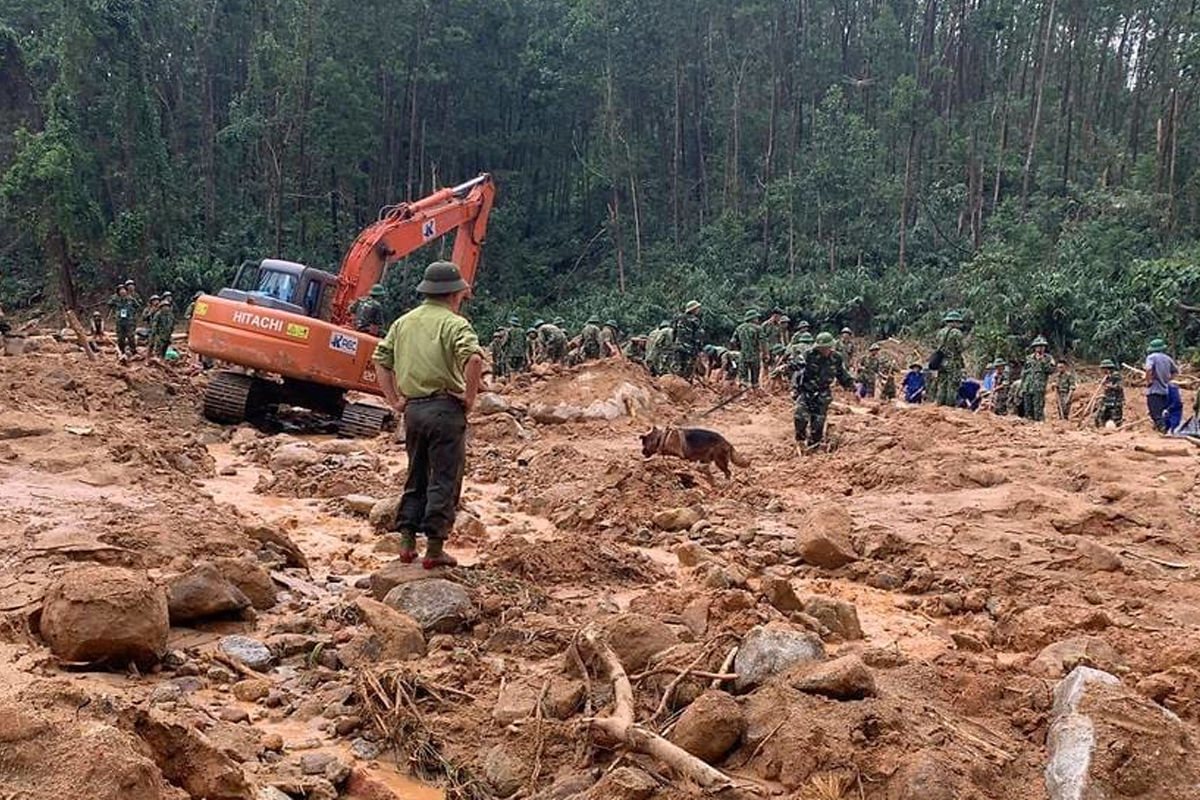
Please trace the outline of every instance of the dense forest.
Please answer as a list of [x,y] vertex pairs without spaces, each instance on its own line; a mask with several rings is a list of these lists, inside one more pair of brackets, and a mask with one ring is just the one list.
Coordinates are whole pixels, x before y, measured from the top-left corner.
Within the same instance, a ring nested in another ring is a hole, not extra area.
[[[274,255],[329,268],[380,208],[489,171],[499,192],[473,313],[486,325],[502,315],[616,316],[627,329],[649,326],[693,296],[705,303],[710,328],[729,327],[747,306],[775,304],[825,324],[851,324],[879,336],[927,331],[948,306],[965,311],[980,351],[1005,352],[1039,331],[1081,356],[1136,354],[1151,333],[1167,335],[1182,351],[1200,343],[1200,322],[1178,307],[1200,298],[1200,21],[1193,0],[146,0],[0,0],[0,295],[8,308],[87,306],[105,297],[118,277],[179,294],[221,286],[240,261]],[[412,267],[388,274],[392,311],[411,303]]]

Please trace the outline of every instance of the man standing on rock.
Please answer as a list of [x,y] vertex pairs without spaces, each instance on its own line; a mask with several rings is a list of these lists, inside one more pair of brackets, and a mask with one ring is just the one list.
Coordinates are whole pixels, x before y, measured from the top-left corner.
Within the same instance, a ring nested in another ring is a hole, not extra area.
[[815,449],[823,441],[827,413],[832,400],[831,384],[836,380],[843,388],[853,389],[853,381],[835,347],[834,337],[830,333],[822,332],[816,337],[813,348],[805,355],[803,365],[799,365],[792,377],[792,387],[794,403],[794,432],[797,445],[807,444],[809,450]]
[[1144,365],[1146,385],[1146,397],[1149,414],[1156,430],[1165,433],[1164,413],[1168,405],[1171,381],[1179,372],[1177,365],[1171,357],[1165,353],[1167,348],[1164,339],[1154,338],[1147,347],[1147,357]]
[[380,387],[393,410],[404,417],[405,445],[409,461],[406,482],[395,525],[401,539],[400,561],[410,564],[416,557],[416,537],[423,534],[428,541],[422,567],[455,566],[458,562],[444,550],[444,542],[453,528],[465,461],[467,416],[475,401],[483,368],[482,349],[470,323],[458,311],[471,290],[454,263],[439,261],[429,265],[417,290],[424,298],[421,305],[397,319],[373,355]]

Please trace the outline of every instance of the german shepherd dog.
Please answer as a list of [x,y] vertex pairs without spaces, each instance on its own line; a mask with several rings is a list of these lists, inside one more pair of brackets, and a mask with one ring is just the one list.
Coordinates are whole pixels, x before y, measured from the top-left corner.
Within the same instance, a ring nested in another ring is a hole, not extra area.
[[656,454],[671,456],[707,465],[716,464],[728,480],[731,476],[729,466],[730,462],[739,467],[747,467],[751,462],[740,457],[730,443],[720,434],[710,430],[697,428],[679,428],[669,427],[662,429],[655,426],[648,433],[641,435],[642,449],[643,455],[648,458]]

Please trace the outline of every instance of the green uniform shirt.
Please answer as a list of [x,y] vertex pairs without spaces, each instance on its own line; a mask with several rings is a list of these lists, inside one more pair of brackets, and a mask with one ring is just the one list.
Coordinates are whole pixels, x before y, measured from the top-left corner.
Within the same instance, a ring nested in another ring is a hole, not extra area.
[[747,363],[757,363],[761,362],[762,340],[762,330],[757,323],[747,321],[738,325],[733,334],[733,342],[737,344],[740,352]]
[[469,321],[455,313],[444,303],[426,299],[421,305],[397,319],[390,328],[386,336],[377,346],[373,356],[374,361],[394,372],[398,390],[405,398],[416,399],[440,393],[463,394],[466,388],[464,367],[470,356],[483,353],[477,336]]

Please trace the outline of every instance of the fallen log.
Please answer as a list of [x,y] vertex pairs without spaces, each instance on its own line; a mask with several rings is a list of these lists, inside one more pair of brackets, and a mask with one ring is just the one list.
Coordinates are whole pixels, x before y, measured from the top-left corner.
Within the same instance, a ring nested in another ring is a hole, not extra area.
[[614,697],[614,709],[610,716],[593,718],[588,722],[593,729],[637,752],[651,756],[671,769],[678,777],[689,780],[706,790],[716,791],[734,786],[732,779],[713,767],[635,721],[634,712],[634,697],[631,683],[619,659],[609,646],[599,640],[595,631],[589,631],[581,639],[605,667],[613,685]]
[[65,311],[65,317],[69,326],[75,334],[80,345],[86,354],[89,361],[94,361],[96,357],[84,327],[73,310],[69,309]]

